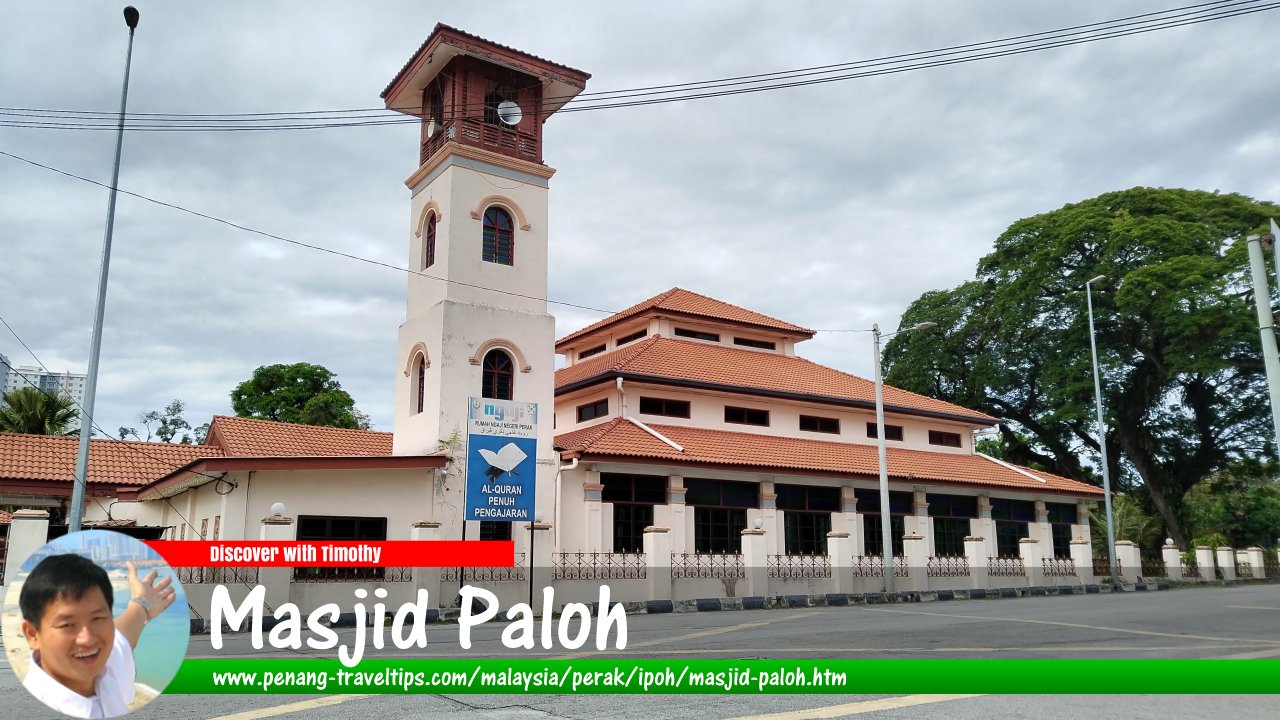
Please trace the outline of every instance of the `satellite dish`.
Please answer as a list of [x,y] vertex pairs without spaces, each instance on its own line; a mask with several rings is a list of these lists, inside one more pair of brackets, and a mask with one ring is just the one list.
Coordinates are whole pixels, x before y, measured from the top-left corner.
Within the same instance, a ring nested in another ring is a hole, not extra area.
[[512,126],[516,125],[522,120],[522,111],[517,103],[508,100],[498,104],[496,109],[499,119],[505,124]]
[[432,138],[438,130],[438,126],[435,119],[430,119],[426,127],[426,134],[428,139]]

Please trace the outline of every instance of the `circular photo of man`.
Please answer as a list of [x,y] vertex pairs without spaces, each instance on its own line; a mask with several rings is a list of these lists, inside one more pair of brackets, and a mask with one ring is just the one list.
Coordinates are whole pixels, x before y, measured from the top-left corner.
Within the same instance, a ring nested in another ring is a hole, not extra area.
[[78,718],[110,718],[125,715],[155,699],[171,681],[186,654],[190,630],[189,612],[183,591],[171,567],[149,546],[124,534],[103,530],[89,530],[65,535],[40,548],[20,566],[8,586],[3,609],[3,637],[6,654],[21,684],[38,700],[59,713]]

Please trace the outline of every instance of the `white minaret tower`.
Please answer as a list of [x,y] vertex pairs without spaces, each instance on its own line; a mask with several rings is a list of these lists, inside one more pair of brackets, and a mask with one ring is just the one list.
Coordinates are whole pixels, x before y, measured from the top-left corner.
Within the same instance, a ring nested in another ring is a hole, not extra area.
[[[557,458],[553,447],[554,319],[547,311],[548,219],[548,180],[556,171],[542,163],[543,122],[584,88],[589,75],[439,24],[382,94],[388,108],[422,118],[419,166],[406,182],[412,194],[409,245],[409,275],[405,323],[400,326],[395,368],[396,392],[393,454],[425,455],[451,443],[456,462],[464,461],[469,397],[486,397],[538,404],[536,513],[550,519]],[[444,537],[460,537],[465,478],[454,473],[435,494],[435,519],[443,523]],[[490,537],[502,537],[511,525],[484,527]],[[468,523],[466,538],[480,538],[480,523]]]

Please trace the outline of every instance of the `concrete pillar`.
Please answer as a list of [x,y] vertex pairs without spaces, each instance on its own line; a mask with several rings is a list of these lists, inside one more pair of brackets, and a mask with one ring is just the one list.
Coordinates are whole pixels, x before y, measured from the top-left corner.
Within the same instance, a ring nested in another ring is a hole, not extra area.
[[785,554],[786,550],[783,546],[785,542],[783,512],[778,511],[776,504],[777,495],[774,491],[774,482],[766,480],[759,484],[758,497],[759,509],[747,511],[747,527],[756,527],[755,522],[756,518],[761,521],[760,527],[766,530],[765,541],[765,551],[767,555],[774,555]]
[[20,570],[22,565],[30,556],[47,543],[49,520],[49,512],[45,510],[31,509],[18,509],[12,513],[11,522],[3,568],[4,572],[4,586],[7,587]]
[[1023,561],[1029,586],[1036,587],[1045,585],[1041,551],[1039,539],[1033,537],[1019,539],[1019,551]]
[[687,510],[685,502],[686,490],[683,485],[683,477],[673,475],[668,477],[668,494],[670,510],[670,525],[673,535],[669,540],[669,548],[671,552],[691,552],[693,548],[693,538],[688,529],[689,525],[687,518],[691,515]]
[[852,540],[849,533],[833,531],[827,534],[827,552],[831,573],[831,577],[828,592],[839,593],[851,593],[853,580],[851,568],[853,559]]
[[1048,513],[1045,501],[1036,500],[1035,503],[1035,522],[1029,526],[1029,537],[1037,539],[1041,544],[1041,548],[1050,548],[1041,554],[1047,554],[1052,552],[1053,541],[1052,540],[1052,530],[1048,521]]
[[1070,544],[1070,552],[1071,558],[1076,568],[1077,577],[1083,582],[1087,578],[1093,578],[1092,563],[1092,549],[1090,539],[1086,536],[1073,539]]
[[991,515],[990,499],[988,495],[980,495],[977,499],[977,518],[971,521],[971,536],[986,538],[983,551],[984,567],[986,559],[998,555],[995,539],[995,525]]
[[965,553],[969,567],[970,577],[973,588],[987,588],[989,574],[987,549],[985,539],[980,536],[965,536],[964,541]]
[[[929,555],[935,554],[931,519],[928,514],[927,494],[922,490],[914,490],[913,495],[913,514],[904,517],[904,535],[920,535],[923,541],[922,545],[926,560]],[[925,568],[925,563],[920,566]]]
[[649,586],[649,599],[662,600],[672,600],[671,555],[672,551],[670,529],[666,527],[651,526],[645,528],[642,540],[642,548],[645,555],[647,581]]
[[1246,549],[1245,551],[1248,561],[1251,566],[1254,578],[1261,578],[1265,577],[1264,552],[1261,548],[1254,546]]
[[1199,571],[1201,580],[1207,582],[1216,580],[1215,569],[1214,550],[1208,546],[1198,546],[1195,548],[1196,560],[1196,564]]
[[1226,546],[1221,546],[1216,549],[1216,557],[1218,566],[1222,572],[1224,580],[1228,581],[1232,581],[1236,579],[1234,550]]
[[746,596],[761,596],[769,594],[768,585],[768,576],[766,534],[763,529],[749,528],[741,532],[742,557],[746,575]]
[[[901,591],[927,591],[929,581],[927,573],[928,557],[924,536],[917,533],[908,532],[903,538],[903,551],[902,559],[906,564],[908,578],[895,578],[895,588]],[[883,571],[887,575],[893,573],[893,567],[886,564]]]
[[1128,540],[1117,540],[1115,544],[1116,559],[1119,564],[1119,573],[1122,577],[1135,578],[1141,575],[1141,560],[1140,551],[1136,543]]
[[[292,579],[294,568],[290,567],[259,567],[258,581],[266,590],[265,600],[268,607],[273,609],[284,603],[289,602]],[[261,541],[295,541],[294,518],[281,515],[271,515],[261,520],[259,535]]]
[[554,547],[551,537],[552,524],[544,522],[533,522],[521,526],[529,535],[530,552],[528,554],[528,572],[529,586],[533,588],[531,605],[535,613],[542,614],[543,587],[553,586],[552,574]]
[[[416,590],[423,589],[427,590],[430,603],[432,607],[440,607],[445,604],[440,582],[441,568],[427,567],[416,567],[411,570],[416,597]],[[443,539],[440,522],[434,521],[420,521],[412,524],[410,536],[411,540],[416,541],[439,540]]]
[[[604,525],[602,501],[602,495],[603,485],[598,482],[599,472],[589,471],[583,485],[584,497],[584,514],[586,551],[596,553],[603,552],[603,531]],[[611,546],[608,551],[613,551]]]
[[1162,548],[1162,556],[1166,569],[1167,577],[1171,580],[1182,580],[1182,565],[1180,552],[1177,546],[1169,544],[1165,544]]

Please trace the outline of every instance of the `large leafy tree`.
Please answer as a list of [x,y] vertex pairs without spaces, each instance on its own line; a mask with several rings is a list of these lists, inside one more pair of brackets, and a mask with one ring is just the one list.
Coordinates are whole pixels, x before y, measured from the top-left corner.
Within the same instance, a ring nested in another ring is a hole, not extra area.
[[69,435],[78,432],[79,410],[70,398],[59,393],[44,391],[30,386],[4,393],[4,406],[0,408],[0,431],[46,435]]
[[240,384],[231,392],[232,407],[238,416],[304,424],[359,429],[369,429],[369,418],[357,409],[351,396],[343,390],[332,372],[320,365],[298,363],[289,365],[281,364],[258,367],[251,378]]
[[939,331],[898,336],[885,347],[888,382],[987,412],[1002,419],[1000,448],[1009,459],[1079,479],[1097,481],[1092,462],[1098,455],[1084,283],[1099,274],[1108,280],[1094,285],[1093,299],[1111,475],[1120,490],[1144,486],[1141,496],[1178,544],[1186,547],[1184,494],[1195,484],[1231,462],[1273,451],[1245,239],[1280,212],[1276,206],[1238,195],[1171,189],[1136,188],[1112,193],[1013,223],[997,240],[994,251],[979,262],[976,279],[951,290],[928,292],[909,307],[902,320],[904,326],[926,321],[938,322]]
[[[185,402],[179,399],[174,399],[161,410],[153,410],[141,413],[138,417],[146,432],[145,441],[149,442],[156,438],[165,443],[194,444],[203,443],[209,428],[209,423],[194,427],[184,417],[186,407]],[[120,438],[133,437],[137,439],[143,439],[136,428],[121,426],[118,432]]]

